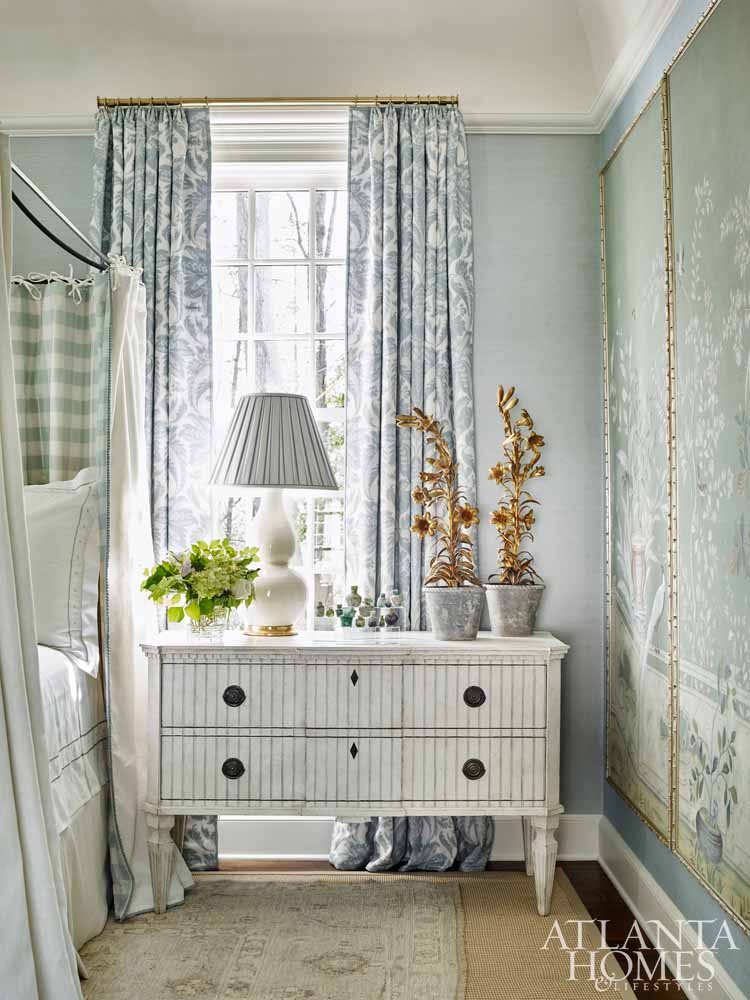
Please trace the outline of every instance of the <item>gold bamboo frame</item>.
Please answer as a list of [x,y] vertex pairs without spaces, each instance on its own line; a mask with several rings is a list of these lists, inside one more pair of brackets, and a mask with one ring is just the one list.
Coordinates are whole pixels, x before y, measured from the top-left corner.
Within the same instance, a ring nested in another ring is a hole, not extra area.
[[[678,491],[678,456],[676,390],[677,386],[674,226],[673,208],[671,110],[671,73],[722,1],[712,0],[668,65],[658,85],[620,138],[600,171],[600,243],[603,322],[604,378],[606,605],[607,696],[606,775],[608,782],[638,817],[673,854],[697,880],[709,895],[737,924],[746,935],[750,935],[750,923],[730,906],[679,849],[679,775],[680,771],[679,710],[680,699],[679,662],[679,595],[678,582],[679,548],[677,499]],[[615,783],[609,773],[608,751],[609,735],[611,595],[611,538],[610,531],[611,505],[609,431],[609,379],[607,321],[605,172],[657,95],[661,98],[661,148],[665,265],[667,346],[668,468],[668,531],[670,730],[670,763],[668,811],[669,837],[665,837]]]

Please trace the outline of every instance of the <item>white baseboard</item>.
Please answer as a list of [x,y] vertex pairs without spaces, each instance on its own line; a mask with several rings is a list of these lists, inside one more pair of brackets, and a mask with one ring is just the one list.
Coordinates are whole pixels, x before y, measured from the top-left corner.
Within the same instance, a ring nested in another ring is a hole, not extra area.
[[[219,822],[219,841],[221,857],[227,860],[320,860],[328,857],[333,819],[325,817],[263,817],[221,816]],[[598,830],[600,818],[598,814],[562,815],[558,835],[560,860],[597,860],[599,848]],[[521,824],[519,818],[496,818],[496,833],[491,859],[500,861],[523,860]]]
[[[650,927],[649,921],[659,921],[667,932],[677,934],[681,926],[684,948],[695,953],[698,949],[697,931],[679,922],[688,919],[678,908],[627,844],[607,818],[602,817],[599,829],[599,862],[647,935]],[[725,969],[714,958],[715,973],[710,994],[712,1000],[746,1000],[745,996]],[[683,992],[692,1000],[704,1000],[708,994],[705,985],[702,989],[691,987],[690,982],[680,982]],[[690,914],[689,919],[700,919],[700,914]],[[673,974],[675,969],[668,963]]]

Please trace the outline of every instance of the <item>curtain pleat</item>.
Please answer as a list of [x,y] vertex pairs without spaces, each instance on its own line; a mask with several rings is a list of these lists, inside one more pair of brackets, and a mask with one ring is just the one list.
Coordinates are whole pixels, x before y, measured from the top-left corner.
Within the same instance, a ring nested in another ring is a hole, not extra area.
[[[209,492],[212,364],[210,254],[211,145],[208,109],[152,106],[100,109],[96,124],[92,236],[105,252],[124,257],[128,264],[143,269],[147,317],[145,405],[147,459],[155,556],[160,560],[168,550],[180,550],[210,532]],[[184,855],[193,870],[210,870],[218,866],[217,826],[216,817],[189,818],[186,824]]]
[[[418,406],[443,422],[458,459],[460,482],[468,502],[475,503],[476,487],[472,377],[474,284],[470,178],[467,146],[461,113],[454,106],[386,106],[351,110],[349,136],[349,235],[347,269],[346,581],[359,585],[361,594],[376,596],[397,586],[402,592],[407,627],[426,628],[422,589],[430,551],[409,528],[417,509],[410,496],[425,459],[423,436],[396,428],[395,416]],[[339,868],[444,870],[453,866],[470,871],[485,867],[494,834],[493,820],[481,817],[377,817],[365,823],[335,823],[330,859]]]

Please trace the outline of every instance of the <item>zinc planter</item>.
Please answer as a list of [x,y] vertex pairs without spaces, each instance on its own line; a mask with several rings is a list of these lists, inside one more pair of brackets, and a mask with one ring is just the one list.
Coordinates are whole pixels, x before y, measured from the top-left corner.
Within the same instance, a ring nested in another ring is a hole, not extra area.
[[520,585],[491,584],[484,584],[487,600],[492,635],[511,637],[523,637],[533,635],[537,612],[544,590],[544,584]]
[[429,624],[435,638],[441,641],[475,640],[478,632],[484,603],[484,589],[478,586],[451,587],[429,586],[423,589]]

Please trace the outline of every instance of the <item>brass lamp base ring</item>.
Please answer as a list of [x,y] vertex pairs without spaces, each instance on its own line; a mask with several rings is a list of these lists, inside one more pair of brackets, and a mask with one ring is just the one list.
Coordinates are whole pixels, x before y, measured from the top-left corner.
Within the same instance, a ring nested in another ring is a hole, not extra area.
[[298,634],[293,625],[248,625],[244,630],[244,634],[255,637],[274,637],[293,636]]

